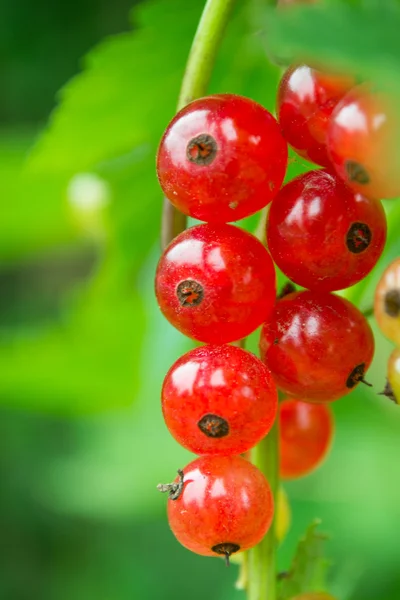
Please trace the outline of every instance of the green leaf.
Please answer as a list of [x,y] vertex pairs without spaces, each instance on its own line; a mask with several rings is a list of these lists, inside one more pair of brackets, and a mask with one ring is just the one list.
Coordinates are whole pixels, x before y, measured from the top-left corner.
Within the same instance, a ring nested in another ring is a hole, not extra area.
[[305,534],[304,538],[300,540],[290,569],[281,579],[279,587],[279,600],[288,600],[293,597],[306,592],[322,591],[326,591],[326,573],[329,563],[324,557],[324,547],[327,537],[316,530],[320,523],[317,519],[310,525]]
[[[139,145],[152,143],[153,156],[163,131],[173,115],[190,46],[204,4],[203,0],[153,0],[142,5],[134,14],[137,27],[135,31],[109,38],[94,49],[84,60],[85,70],[64,87],[60,95],[60,105],[54,112],[49,127],[37,144],[30,159],[30,169],[73,172],[91,169],[100,162],[126,154]],[[268,104],[272,104],[279,70],[267,63],[260,36],[254,36],[250,10],[242,6],[229,26],[213,76],[211,90],[243,93]]]
[[356,73],[362,77],[384,85],[395,86],[399,91],[400,83],[396,75],[400,68],[400,5],[393,0],[382,2],[365,2],[353,4],[344,0],[330,3],[321,2],[311,6],[295,7],[286,11],[267,11],[263,19],[266,31],[265,39],[269,54],[288,64],[300,60],[346,72]]
[[33,250],[43,250],[56,243],[66,243],[76,238],[76,231],[67,217],[65,198],[66,180],[51,173],[41,174],[24,172],[24,165],[27,152],[37,134],[35,130],[27,129],[22,131],[18,130],[2,131],[0,137],[0,192],[2,203],[0,226],[0,262],[15,260]]
[[7,336],[3,333],[0,348],[0,361],[2,368],[0,383],[0,404],[37,410],[50,410],[55,413],[73,414],[103,411],[131,405],[138,385],[138,357],[146,325],[142,302],[135,289],[127,290],[122,266],[118,260],[110,261],[106,260],[87,292],[80,295],[73,305],[73,311],[61,322],[55,323],[45,329],[26,331],[21,335]]
[[[161,195],[155,175],[155,153],[162,133],[173,114],[190,45],[204,4],[203,0],[153,0],[142,4],[135,13],[137,26],[134,31],[108,39],[91,52],[85,62],[86,69],[68,84],[61,93],[61,103],[55,111],[48,128],[39,140],[28,161],[27,180],[34,178],[43,183],[55,179],[57,188],[47,222],[49,231],[56,220],[64,228],[74,216],[89,227],[99,227],[102,236],[101,259],[96,276],[88,281],[86,290],[78,290],[61,322],[51,323],[44,330],[12,333],[0,346],[0,360],[4,373],[0,379],[0,401],[23,407],[71,413],[97,411],[130,404],[136,392],[139,375],[138,360],[145,330],[143,284],[137,273],[157,240],[161,214]],[[273,106],[279,70],[267,62],[261,38],[256,35],[250,5],[238,4],[237,11],[227,30],[212,78],[210,91],[229,91],[251,96],[269,107]],[[66,201],[70,179],[81,174],[100,176],[110,191],[110,199],[102,215],[73,215]],[[48,205],[40,196],[40,186],[35,193],[36,202],[21,195],[20,213],[24,210],[24,202],[30,202],[30,210],[35,212],[34,224],[47,211]],[[53,244],[62,239],[60,229],[56,229]],[[29,229],[30,218],[23,225]]]

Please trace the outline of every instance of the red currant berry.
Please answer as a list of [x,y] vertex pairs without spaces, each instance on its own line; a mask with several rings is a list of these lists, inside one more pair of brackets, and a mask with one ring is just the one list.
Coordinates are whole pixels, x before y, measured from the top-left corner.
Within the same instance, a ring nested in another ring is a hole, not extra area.
[[391,263],[384,272],[376,288],[374,304],[374,314],[377,321],[378,325],[385,336],[400,347],[400,257]]
[[212,454],[227,455],[244,453],[259,442],[269,431],[274,421],[277,410],[277,395],[276,388],[269,370],[257,357],[241,348],[226,345],[224,346],[206,346],[194,349],[176,361],[167,374],[162,388],[162,406],[165,421],[171,433],[180,444],[196,454]]
[[230,94],[221,94],[202,98],[191,103],[178,113],[168,127],[161,141],[157,158],[157,171],[160,184],[166,196],[179,211],[200,220],[217,223],[239,220],[258,211],[270,202],[281,186],[287,167],[287,146],[276,120],[265,108],[250,99]]
[[397,142],[400,138],[400,121],[396,109],[388,97],[373,93],[365,86],[359,86],[349,92],[336,107],[332,115],[328,132],[328,148],[331,160],[338,174],[354,190],[372,198],[392,198],[400,195],[400,156]]
[[381,203],[352,192],[339,178],[322,170],[304,173],[284,186],[273,201],[270,208],[267,226],[268,247],[276,264],[293,282],[304,287],[321,291],[330,291],[346,288],[364,278],[375,265],[383,250],[386,238],[386,217]]
[[373,358],[374,346],[374,338],[367,320],[358,309],[346,300],[332,294],[313,291],[303,291],[291,294],[278,301],[270,321],[264,324],[261,334],[260,343],[261,356],[271,371],[278,388],[287,393],[307,400],[328,401],[336,400],[347,394],[361,381]]
[[181,544],[195,553],[207,556],[229,556],[236,552],[245,550],[254,546],[262,539],[269,528],[272,520],[274,509],[273,497],[267,481],[261,471],[245,459],[235,456],[222,457],[214,456],[203,456],[192,462],[184,469],[183,488],[177,499],[168,499],[168,520],[173,533]]
[[322,73],[306,65],[291,66],[284,75],[280,83],[277,100],[277,115],[285,138],[298,154],[311,161],[324,166],[330,166],[330,160],[327,153],[326,142],[328,125],[331,114],[336,105],[354,84],[354,78]]
[[280,474],[283,479],[292,479],[307,475],[320,465],[327,453],[332,440],[334,423],[330,407],[324,404],[312,404],[293,399],[287,399],[282,402],[279,407],[280,431]]
[[166,249],[159,262],[156,275],[156,296],[164,316],[179,330],[190,337],[204,342],[218,344],[230,342],[246,337],[267,319],[272,312],[276,294],[276,278],[272,259],[262,244],[252,235],[232,225],[212,225],[204,224],[189,229],[180,234]]

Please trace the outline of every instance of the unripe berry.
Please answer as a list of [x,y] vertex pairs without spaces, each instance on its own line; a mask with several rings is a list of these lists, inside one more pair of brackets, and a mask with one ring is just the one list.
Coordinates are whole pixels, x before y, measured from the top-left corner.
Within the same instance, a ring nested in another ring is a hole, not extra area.
[[388,339],[400,346],[400,257],[391,263],[382,274],[376,289],[374,301],[374,315],[381,330]]

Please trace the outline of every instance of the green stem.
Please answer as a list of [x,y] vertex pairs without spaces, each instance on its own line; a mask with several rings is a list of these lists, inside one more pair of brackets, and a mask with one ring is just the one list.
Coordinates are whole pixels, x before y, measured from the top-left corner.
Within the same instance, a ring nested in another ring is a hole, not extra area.
[[[277,544],[275,528],[275,518],[267,534],[261,542],[247,553],[247,600],[276,600],[277,596],[276,587],[276,550]],[[252,451],[252,461],[265,475],[270,485],[275,500],[276,502],[279,485],[279,466],[278,462],[279,452],[278,423],[277,419],[274,425],[270,432]],[[275,506],[275,515],[276,517],[276,504]]]
[[[218,50],[234,4],[235,0],[207,0],[193,42],[188,59],[179,96],[177,109],[179,110],[193,100],[206,94]],[[173,207],[168,200],[164,199],[163,209],[161,238],[163,249],[177,235],[187,227],[187,218]]]
[[182,84],[178,102],[178,110],[193,100],[205,94],[210,80],[218,49],[224,33],[225,28],[229,19],[235,0],[207,0],[193,42],[189,56]]

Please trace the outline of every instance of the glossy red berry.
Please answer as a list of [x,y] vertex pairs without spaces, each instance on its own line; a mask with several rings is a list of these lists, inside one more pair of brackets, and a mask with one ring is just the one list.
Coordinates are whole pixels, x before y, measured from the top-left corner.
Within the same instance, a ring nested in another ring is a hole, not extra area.
[[380,279],[376,289],[374,301],[374,314],[379,327],[386,337],[400,347],[400,258],[396,258],[386,269]]
[[211,225],[205,224],[188,229],[181,234],[167,247],[158,264],[155,284],[157,300],[164,315],[174,326],[187,336],[204,342],[219,344],[235,341],[247,336],[271,315],[275,301],[276,291],[275,271],[272,260],[266,249],[254,236],[232,225]]
[[354,84],[354,78],[323,73],[305,65],[297,65],[289,68],[281,80],[278,92],[277,103],[277,115],[285,138],[298,154],[311,161],[324,166],[330,166],[330,160],[328,156],[326,144],[327,132],[329,120],[333,110],[339,101]]
[[227,345],[219,346],[208,345],[192,350],[176,361],[167,374],[162,388],[162,406],[165,421],[171,433],[180,444],[196,454],[212,454],[227,455],[244,453],[259,442],[269,431],[275,419],[277,408],[277,397],[276,386],[268,369],[257,357],[241,348]]
[[276,120],[267,110],[253,100],[232,94],[222,94],[205,97],[194,101],[180,111],[169,125],[161,141],[157,158],[157,171],[160,184],[166,196],[178,210],[200,220],[216,223],[235,221],[254,213],[268,204],[280,188],[287,168],[287,146]]
[[264,324],[261,334],[260,343],[261,356],[271,371],[278,388],[287,393],[306,400],[329,401],[335,400],[347,394],[361,381],[372,360],[374,349],[374,338],[370,327],[366,319],[358,309],[345,299],[332,294],[313,291],[303,291],[290,294],[278,301],[270,321]]
[[397,108],[391,99],[384,95],[371,92],[367,86],[358,86],[349,92],[335,108],[330,122],[328,134],[328,147],[331,160],[338,174],[354,190],[372,198],[392,198],[400,195],[400,154],[399,150],[400,128],[400,121]]
[[338,177],[322,170],[308,172],[294,179],[284,186],[273,201],[270,208],[267,226],[268,247],[276,264],[293,282],[306,288],[328,291],[346,288],[361,280],[372,270],[383,250],[386,238],[386,216],[380,201],[368,199],[364,196],[352,192]]
[[212,456],[204,456],[190,463],[184,470],[183,487],[182,491],[176,500],[168,499],[168,517],[170,526],[175,536],[182,545],[196,553],[207,556],[229,556],[234,553],[253,547],[262,539],[269,528],[272,520],[274,508],[273,497],[267,481],[261,471],[245,459],[235,456],[224,457]]
[[279,430],[280,440],[280,474],[283,479],[291,479],[305,476],[317,468],[326,456],[332,440],[334,423],[330,407],[324,404],[308,403],[293,399],[287,399],[279,404],[279,416],[280,426]]

